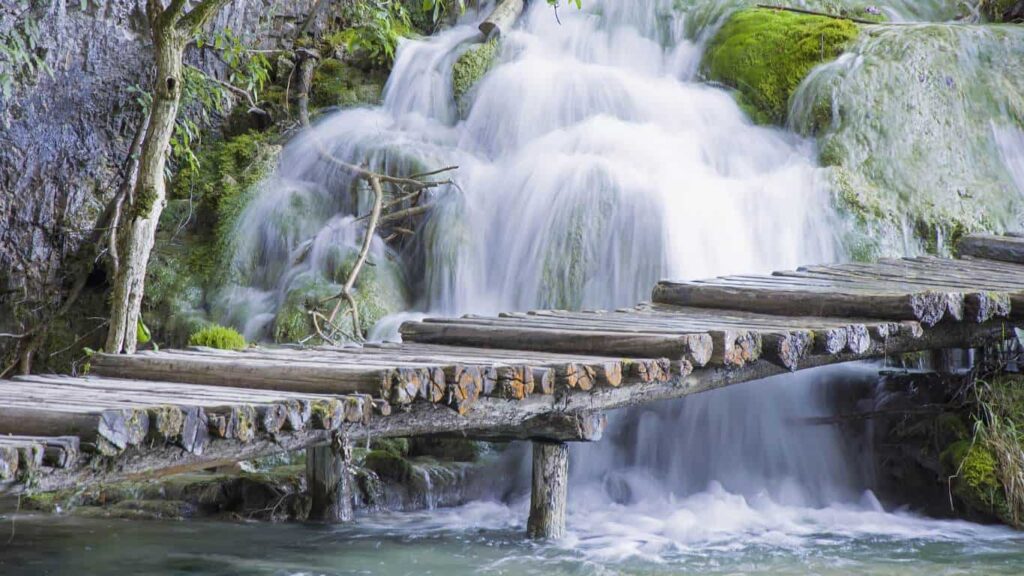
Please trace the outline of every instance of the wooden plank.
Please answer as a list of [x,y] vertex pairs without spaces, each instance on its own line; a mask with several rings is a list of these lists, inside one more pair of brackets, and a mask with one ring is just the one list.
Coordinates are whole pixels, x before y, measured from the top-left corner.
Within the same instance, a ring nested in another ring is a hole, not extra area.
[[[995,317],[1009,317],[1011,305],[1011,294],[1003,292],[990,290],[978,291],[980,283],[929,276],[913,275],[907,272],[889,271],[881,266],[854,271],[815,267],[796,272],[783,272],[779,273],[796,278],[821,277],[833,278],[842,283],[854,284],[867,277],[876,278],[886,278],[894,289],[911,290],[929,289],[946,294],[946,316],[960,321],[966,316],[969,320],[978,323],[987,321]],[[962,294],[950,290],[963,290]]]
[[685,283],[662,281],[655,288],[652,299],[658,303],[698,307],[727,308],[786,316],[845,316],[872,317],[897,320],[915,320],[932,327],[944,317],[946,310],[946,294],[929,291],[902,293],[879,291],[833,291],[810,287],[806,288],[764,285],[738,286],[722,282],[718,284]]
[[1000,236],[989,234],[971,234],[962,238],[957,245],[957,250],[960,255],[965,255],[974,257],[1020,264],[1024,264],[1024,238],[1009,236]]
[[98,375],[202,384],[212,386],[237,387],[241,382],[248,388],[329,394],[361,393],[384,397],[388,397],[393,376],[390,370],[377,368],[340,367],[327,364],[285,363],[255,359],[242,361],[235,357],[216,358],[207,356],[176,355],[139,353],[131,356],[121,355],[99,354],[93,360],[92,371]]
[[697,366],[704,366],[711,359],[711,337],[705,333],[670,336],[656,334],[527,328],[517,329],[473,323],[446,323],[440,320],[435,322],[407,322],[400,327],[403,339],[416,343],[468,345],[490,348],[521,349],[618,357],[665,358],[690,361]]
[[[28,448],[34,451],[38,450],[38,455],[34,454],[30,458],[37,465],[43,465],[56,468],[65,468],[77,461],[80,450],[80,441],[78,437],[70,436],[57,437],[39,436],[0,435],[0,447]],[[24,460],[24,451],[21,456]]]
[[94,444],[103,454],[116,454],[131,446],[139,446],[148,434],[149,420],[146,410],[126,408],[114,409],[100,409],[76,406],[64,407],[49,406],[38,403],[21,405],[15,404],[0,405],[0,434],[16,434],[30,436],[76,436]]
[[[361,358],[401,358],[408,361],[441,362],[446,364],[446,371],[450,372],[459,365],[475,365],[481,368],[492,368],[496,370],[503,367],[519,365],[531,368],[534,372],[551,370],[555,373],[552,387],[573,388],[568,382],[560,380],[558,375],[569,372],[569,365],[588,365],[597,372],[622,371],[623,361],[606,357],[559,355],[519,350],[468,348],[443,345],[412,343],[404,343],[400,345],[391,344],[377,345],[368,344],[362,348],[331,348],[334,353]],[[628,359],[632,363],[653,365],[657,359]],[[490,394],[490,387],[485,386],[484,396]],[[612,385],[614,378],[601,380]],[[616,368],[613,364],[620,364]]]

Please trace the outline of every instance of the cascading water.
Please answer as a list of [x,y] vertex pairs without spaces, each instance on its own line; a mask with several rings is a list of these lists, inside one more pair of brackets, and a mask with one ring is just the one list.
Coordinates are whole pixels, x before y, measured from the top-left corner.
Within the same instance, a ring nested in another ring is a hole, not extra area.
[[[408,42],[401,48],[381,109],[341,112],[325,120],[287,146],[277,175],[243,217],[236,266],[248,289],[235,291],[251,302],[253,288],[267,291],[265,312],[294,288],[294,269],[309,267],[301,252],[311,236],[338,212],[352,213],[351,177],[324,155],[407,173],[456,164],[458,188],[439,192],[436,209],[421,233],[422,278],[413,278],[421,310],[440,313],[493,312],[543,306],[564,308],[622,306],[646,298],[657,279],[758,271],[835,258],[826,185],[815,164],[813,144],[780,131],[751,126],[727,93],[691,81],[700,51],[681,37],[681,21],[672,19],[671,1],[593,3],[583,13],[565,13],[561,26],[540,2],[526,14],[523,30],[509,33],[502,44],[500,63],[477,85],[467,119],[459,119],[451,87],[451,65],[476,32],[472,25],[457,27],[428,42]],[[225,309],[246,309],[228,292]],[[332,272],[322,268],[322,276],[330,282]]]
[[[381,108],[338,111],[289,143],[278,169],[240,219],[231,284],[218,298],[223,317],[256,339],[287,336],[289,305],[336,294],[356,251],[363,224],[353,216],[368,211],[368,194],[332,158],[397,174],[411,174],[457,164],[453,185],[430,192],[433,210],[406,251],[396,254],[378,237],[371,251],[372,271],[388,289],[371,304],[404,303],[411,292],[414,310],[439,314],[484,313],[540,307],[617,307],[645,299],[656,280],[761,271],[842,258],[829,174],[818,166],[816,142],[782,130],[753,126],[726,92],[695,81],[704,38],[724,13],[714,2],[586,0],[584,11],[562,10],[560,24],[544,2],[533,2],[519,27],[503,37],[497,64],[469,94],[471,106],[459,108],[452,91],[452,65],[478,36],[472,19],[431,39],[402,44]],[[585,547],[598,554],[616,541],[615,555],[661,555],[667,548],[727,541],[738,534],[790,538],[862,524],[869,533],[888,521],[897,531],[911,525],[907,518],[883,520],[878,502],[864,492],[863,468],[833,429],[794,427],[793,420],[827,414],[820,392],[824,382],[872,377],[872,370],[863,366],[788,376],[616,416],[606,443],[574,449],[575,505],[571,525]],[[912,18],[922,10],[943,14],[949,3],[894,2],[882,3],[890,15]],[[1007,165],[1020,167],[1019,131],[1001,131]],[[387,337],[405,315],[381,322],[374,334]]]

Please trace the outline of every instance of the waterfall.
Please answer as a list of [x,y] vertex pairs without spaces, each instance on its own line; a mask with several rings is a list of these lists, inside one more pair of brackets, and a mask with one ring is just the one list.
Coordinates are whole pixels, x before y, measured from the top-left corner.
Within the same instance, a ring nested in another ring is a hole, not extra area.
[[[451,89],[451,66],[477,34],[472,21],[425,41],[409,41],[401,45],[381,108],[343,111],[326,118],[287,146],[278,171],[243,217],[235,271],[246,289],[225,290],[225,308],[255,307],[268,319],[293,288],[297,269],[308,272],[310,263],[297,257],[306,242],[338,213],[349,214],[367,206],[365,192],[352,202],[352,178],[325,158],[325,154],[403,174],[457,164],[456,185],[437,192],[433,214],[420,230],[410,272],[418,309],[436,314],[485,313],[541,307],[621,307],[647,298],[656,280],[759,271],[835,259],[837,251],[830,220],[828,183],[816,165],[813,142],[780,130],[753,126],[727,93],[692,81],[701,50],[684,37],[684,24],[669,0],[647,0],[639,2],[589,2],[583,11],[562,9],[560,25],[547,5],[534,1],[521,26],[504,37],[497,66],[476,85],[467,118],[460,118]],[[253,288],[261,293],[260,305],[254,305]]]
[[[793,131],[753,125],[728,93],[697,81],[703,42],[728,11],[747,2],[647,0],[585,0],[583,10],[562,7],[558,22],[546,2],[533,1],[518,27],[503,36],[495,65],[469,93],[469,106],[456,106],[451,67],[477,41],[475,15],[430,39],[402,42],[380,107],[339,111],[322,119],[287,145],[279,167],[240,219],[231,285],[220,293],[220,305],[250,338],[268,337],[282,322],[283,307],[309,290],[319,298],[336,292],[342,263],[355,253],[362,224],[353,217],[369,210],[369,195],[331,157],[400,175],[454,166],[453,184],[429,192],[434,207],[409,246],[398,253],[378,237],[373,244],[374,270],[413,314],[491,313],[534,308],[612,308],[647,299],[656,280],[766,271],[844,258],[829,171],[819,166],[817,141]],[[573,448],[574,497],[586,502],[572,522],[594,546],[620,538],[623,525],[644,536],[623,544],[633,554],[651,542],[689,542],[748,528],[768,532],[858,511],[881,515],[881,507],[868,492],[870,471],[832,428],[794,426],[794,420],[828,414],[827,394],[835,384],[875,378],[871,367],[845,367],[785,376],[613,416],[606,443]],[[951,19],[960,3],[878,2],[893,19]],[[986,134],[1001,143],[1002,159],[1021,182],[1021,132],[999,124]],[[864,56],[854,55],[809,79],[805,95],[822,85],[832,90],[842,70],[861,70]],[[379,322],[374,337],[393,337],[406,312]],[[512,468],[523,479],[528,461],[523,452],[510,451]],[[895,136],[879,145],[897,147],[901,141]]]

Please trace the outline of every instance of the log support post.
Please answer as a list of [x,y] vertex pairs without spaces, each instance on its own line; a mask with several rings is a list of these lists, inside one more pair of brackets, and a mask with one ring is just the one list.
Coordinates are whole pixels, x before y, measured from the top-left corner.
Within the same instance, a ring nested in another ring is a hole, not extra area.
[[307,448],[306,472],[308,489],[312,500],[309,519],[313,521],[332,523],[352,522],[354,518],[353,503],[353,482],[351,462],[351,444],[343,433],[339,432],[333,436],[330,444]]
[[557,539],[564,536],[566,528],[566,516],[568,489],[568,447],[566,443],[556,442],[533,441],[533,460],[531,505],[527,528],[529,537],[536,539]]

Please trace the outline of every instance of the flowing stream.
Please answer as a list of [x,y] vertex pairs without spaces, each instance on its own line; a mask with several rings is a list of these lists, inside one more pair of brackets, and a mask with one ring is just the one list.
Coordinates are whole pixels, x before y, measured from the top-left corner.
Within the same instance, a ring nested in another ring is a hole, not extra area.
[[[369,198],[329,156],[405,175],[457,164],[454,184],[430,192],[435,209],[406,250],[397,254],[378,237],[372,248],[373,275],[406,312],[384,318],[373,330],[377,338],[393,338],[401,321],[424,313],[459,314],[538,308],[617,307],[645,300],[656,280],[754,272],[847,258],[827,170],[819,166],[817,143],[792,131],[752,125],[726,91],[698,82],[702,43],[729,9],[743,3],[658,0],[585,0],[583,12],[562,7],[558,23],[546,3],[535,0],[518,28],[504,37],[496,65],[458,106],[452,92],[452,65],[476,37],[475,16],[431,39],[402,44],[381,108],[340,111],[323,119],[286,146],[280,166],[240,219],[231,284],[219,296],[220,315],[252,338],[272,338],[282,312],[296,299],[337,293],[340,271],[356,251]],[[511,449],[494,472],[494,497],[453,509],[363,518],[354,528],[204,524],[128,524],[112,521],[26,519],[17,526],[28,573],[60,573],[59,564],[75,565],[68,573],[108,573],[127,560],[146,573],[257,574],[523,574],[948,573],[1019,574],[1024,566],[1024,540],[1008,529],[925,518],[877,501],[868,453],[844,441],[835,428],[793,425],[796,419],[832,414],[828,395],[838,387],[877,379],[877,366],[859,365],[808,371],[612,415],[607,438],[599,444],[572,447],[569,538],[556,544],[530,544],[521,539],[528,503],[526,450]],[[1018,127],[989,126],[1008,174],[1024,192],[1024,136]],[[891,1],[878,3],[894,20],[948,19],[959,3]]]

